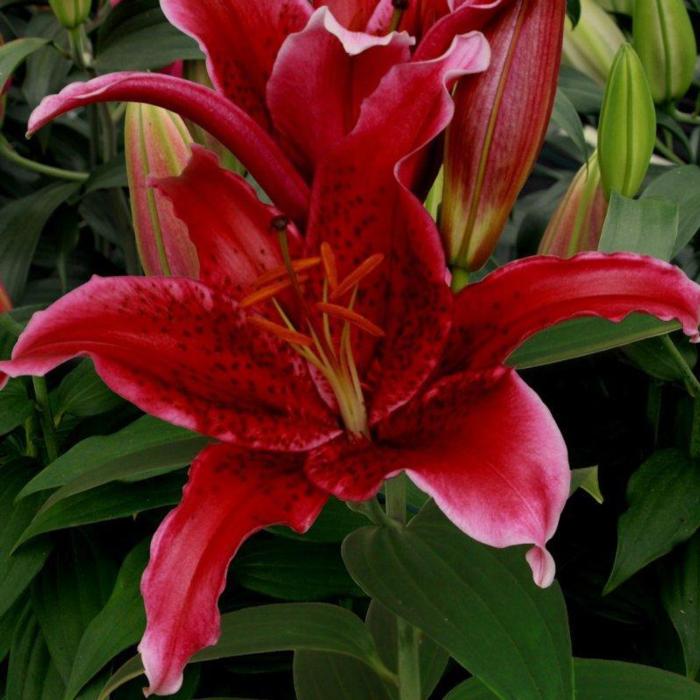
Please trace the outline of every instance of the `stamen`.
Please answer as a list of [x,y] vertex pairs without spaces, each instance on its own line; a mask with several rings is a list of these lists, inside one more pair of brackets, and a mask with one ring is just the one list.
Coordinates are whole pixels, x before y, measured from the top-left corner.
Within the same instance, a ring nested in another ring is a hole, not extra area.
[[[245,308],[249,307],[276,296],[280,292],[292,286],[292,281],[289,279],[284,279],[257,290],[249,295],[239,302],[241,308]],[[308,276],[300,276],[298,279],[301,285],[308,280]]]
[[254,315],[248,318],[251,323],[261,329],[269,332],[283,340],[292,344],[304,347],[310,347],[314,345],[313,338],[275,323],[261,316]]
[[384,258],[384,254],[374,254],[369,257],[344,279],[331,294],[331,300],[335,300],[342,296],[354,288],[358,284],[383,262]]
[[332,292],[337,288],[338,284],[337,266],[335,256],[330,245],[326,242],[322,242],[320,249],[326,277],[331,291]]
[[[254,284],[256,288],[266,285],[283,277],[287,277],[289,273],[286,265],[280,265],[265,272],[256,279]],[[321,257],[312,257],[310,258],[304,258],[292,261],[292,267],[296,273],[305,271],[318,265],[321,261]]]
[[384,335],[384,331],[378,326],[365,317],[348,308],[334,304],[328,303],[318,302],[316,308],[330,316],[346,321],[360,328],[373,336],[380,337]]

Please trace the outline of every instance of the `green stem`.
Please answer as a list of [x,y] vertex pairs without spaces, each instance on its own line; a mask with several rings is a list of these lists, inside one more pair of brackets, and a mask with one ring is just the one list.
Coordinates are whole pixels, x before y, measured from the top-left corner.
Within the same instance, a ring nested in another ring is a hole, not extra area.
[[397,616],[398,636],[398,664],[399,686],[399,700],[421,700],[421,686],[419,656],[419,632],[411,625],[401,618]]
[[692,370],[687,363],[685,359],[668,335],[661,336],[662,343],[669,354],[684,377],[687,391],[694,398],[700,395],[700,382]]
[[39,416],[41,426],[48,460],[48,463],[55,461],[59,455],[58,447],[50,405],[46,380],[42,377],[33,377],[33,384]]
[[458,293],[468,285],[469,279],[469,275],[468,271],[460,267],[455,266],[451,268],[452,276],[451,288],[454,293]]
[[71,171],[46,165],[26,158],[17,153],[3,136],[0,136],[0,156],[7,160],[36,173],[56,178],[79,182],[84,182],[89,178],[89,173],[78,171]]
[[671,112],[671,116],[677,121],[688,124],[695,125],[700,125],[700,116],[685,113],[680,111],[674,108]]
[[377,525],[381,525],[388,524],[388,518],[375,498],[367,501],[358,502],[346,501],[346,506],[351,510],[365,516],[368,520]]
[[658,151],[668,159],[675,163],[679,165],[685,165],[686,163],[670,148],[665,145],[661,140],[657,138],[655,146],[657,151]]
[[691,430],[689,450],[690,456],[694,459],[700,459],[700,397],[696,397],[694,403],[693,414],[693,418]]
[[24,422],[26,449],[25,453],[27,457],[34,458],[38,458],[39,454],[36,442],[37,424],[36,415],[32,414]]
[[402,524],[406,524],[407,517],[406,512],[406,488],[405,477],[401,474],[385,483],[386,513],[389,518]]

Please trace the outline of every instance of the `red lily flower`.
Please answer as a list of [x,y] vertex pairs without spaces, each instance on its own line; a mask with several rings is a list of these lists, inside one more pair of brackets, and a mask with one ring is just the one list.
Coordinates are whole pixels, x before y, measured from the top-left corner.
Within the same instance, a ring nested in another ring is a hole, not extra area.
[[145,102],[169,109],[198,124],[234,153],[275,203],[297,223],[305,223],[309,205],[309,186],[320,152],[351,132],[364,104],[393,65],[436,58],[446,51],[455,37],[477,29],[511,0],[427,0],[411,4],[401,16],[401,27],[420,36],[418,45],[406,32],[392,32],[377,19],[386,12],[384,0],[334,0],[316,3],[316,11],[307,0],[257,0],[204,3],[191,0],[161,0],[162,9],[173,24],[197,39],[206,54],[208,68],[215,90],[169,76],[144,73],[117,73],[70,85],[59,94],[46,98],[30,118],[30,134],[63,112],[91,103],[111,100]]
[[[329,150],[317,165],[308,227],[304,239],[277,209],[261,204],[244,180],[219,167],[211,154],[197,146],[183,175],[157,183],[187,227],[200,257],[200,281],[180,278],[95,278],[34,317],[1,370],[8,375],[43,374],[78,354],[92,357],[99,374],[112,389],[147,412],[220,440],[195,459],[181,504],[163,522],[152,543],[151,560],[142,583],[149,624],[140,646],[152,693],[171,694],[180,686],[183,666],[194,652],[217,641],[219,631],[218,597],[224,587],[227,565],[244,539],[265,526],[284,523],[302,533],[311,525],[330,493],[347,501],[373,497],[385,478],[404,469],[468,535],[493,546],[532,543],[527,557],[538,585],[549,585],[555,573],[546,548],[569,492],[569,472],[565,445],[548,409],[505,362],[510,353],[535,331],[573,316],[594,315],[618,320],[634,310],[680,320],[686,332],[696,338],[700,311],[700,288],[672,266],[640,256],[589,254],[566,260],[539,257],[512,263],[453,298],[446,283],[446,266],[437,228],[408,188],[414,155],[447,125],[453,109],[445,84],[484,61],[483,40],[478,36],[457,39],[449,51],[438,60],[398,64],[365,104],[354,130]],[[386,123],[412,126],[386,137]]]

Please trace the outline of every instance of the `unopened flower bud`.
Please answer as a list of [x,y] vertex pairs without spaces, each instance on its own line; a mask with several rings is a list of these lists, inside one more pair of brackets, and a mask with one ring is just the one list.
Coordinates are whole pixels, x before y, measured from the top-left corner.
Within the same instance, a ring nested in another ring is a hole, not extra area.
[[74,29],[85,23],[89,17],[92,3],[91,0],[49,0],[50,5],[56,17],[63,27],[67,29]]
[[694,32],[684,0],[636,0],[634,7],[633,24],[633,36],[634,46],[646,71],[654,101],[658,104],[665,104],[682,98],[688,90],[693,80],[696,60],[697,48]]
[[625,44],[619,51],[613,64],[606,88],[599,124],[598,143],[599,162],[603,186],[608,197],[613,191],[631,198],[636,194],[643,181],[648,169],[656,138],[656,115],[653,101],[643,66],[631,45]]
[[541,148],[553,105],[561,55],[566,0],[512,0],[483,30],[492,47],[492,62],[487,72],[461,79],[455,94],[455,115],[446,135],[444,195],[440,219],[440,226],[449,260],[453,267],[474,270],[483,266],[492,253],[502,233],[511,210],[532,168]]
[[132,103],[127,107],[125,127],[125,147],[132,213],[139,255],[144,271],[150,275],[170,275],[197,278],[199,273],[199,265],[196,250],[189,237],[187,228],[183,222],[175,216],[171,202],[150,185],[149,179],[179,176],[190,159],[192,139],[182,119],[175,114],[163,109],[145,104]]
[[609,12],[614,12],[619,14],[632,15],[634,4],[634,0],[597,0],[597,3],[605,10]]
[[601,179],[597,152],[593,153],[587,163],[583,165],[573,179],[566,193],[549,223],[538,249],[538,253],[565,257],[569,257],[583,251],[597,250],[607,210],[607,202],[601,184]]
[[567,17],[563,50],[564,61],[602,85],[606,81],[617,51],[625,41],[624,35],[610,15],[593,0],[581,0],[581,16],[576,28],[572,27],[571,22]]
[[4,313],[12,310],[12,305],[11,300],[7,292],[2,284],[0,282],[0,313]]

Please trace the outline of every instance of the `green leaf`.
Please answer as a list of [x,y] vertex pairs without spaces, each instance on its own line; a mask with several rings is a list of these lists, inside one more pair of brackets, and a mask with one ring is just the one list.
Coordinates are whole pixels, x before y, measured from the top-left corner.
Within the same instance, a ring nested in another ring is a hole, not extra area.
[[113,590],[105,606],[93,619],[83,633],[76,653],[68,682],[64,700],[73,700],[86,683],[92,679],[109,661],[138,641],[145,629],[145,613],[139,587],[142,574],[148,560],[148,543],[144,542],[131,551],[124,561],[120,570]]
[[238,584],[250,590],[279,599],[293,601],[309,601],[340,596],[358,596],[362,594],[345,570],[338,546],[302,542],[284,539],[254,539],[245,545],[235,558],[232,571]]
[[609,593],[635,573],[693,535],[700,525],[700,463],[694,461],[683,452],[676,449],[667,449],[655,453],[644,463],[630,479],[627,491],[628,510],[620,517],[618,524],[618,540],[615,562],[604,592]]
[[555,102],[552,115],[552,119],[572,140],[578,149],[581,162],[586,162],[588,158],[588,147],[585,139],[582,122],[573,104],[564,91],[559,89],[556,94]]
[[580,0],[567,0],[566,5],[567,16],[569,17],[574,27],[578,24],[581,16],[581,4]]
[[79,184],[54,183],[28,196],[13,201],[0,209],[0,276],[11,299],[17,301],[21,300],[26,284],[28,271],[41,233],[48,220],[57,208],[79,189]]
[[692,239],[700,227],[700,167],[692,164],[672,168],[651,182],[642,195],[642,198],[659,198],[676,203],[678,207],[679,215],[678,235],[673,248],[674,257]]
[[165,506],[175,505],[181,500],[185,474],[171,474],[152,479],[144,483],[132,484],[112,483],[67,497],[40,511],[19,538],[18,546],[41,534],[88,524],[128,517],[132,517],[141,512]]
[[0,617],[0,663],[4,660],[10,650],[11,642],[20,620],[23,616],[29,604],[27,596],[19,599],[4,615]]
[[9,381],[5,388],[0,393],[0,435],[6,434],[22,424],[33,413],[33,403],[28,396],[24,382],[20,379],[14,379]]
[[35,496],[15,504],[16,497],[30,475],[28,462],[18,460],[6,464],[0,467],[0,521],[3,525],[0,529],[0,617],[4,615],[20,597],[37,573],[42,569],[50,551],[50,544],[44,540],[33,542],[13,553],[12,550],[21,534],[29,524],[41,502],[41,498]]
[[295,653],[293,668],[295,693],[297,700],[355,700],[365,699],[378,700],[392,700],[392,696],[384,683],[364,664],[352,658],[329,653],[310,651],[299,651]]
[[58,424],[65,413],[80,417],[88,417],[101,414],[119,406],[123,401],[106,386],[97,374],[91,361],[84,360],[64,378],[59,386],[51,395],[54,420]]
[[19,65],[31,54],[48,43],[47,39],[31,37],[29,38],[22,38],[11,41],[0,47],[0,85],[3,85],[8,80]]
[[27,608],[17,627],[12,643],[7,675],[6,696],[8,700],[55,700],[63,695],[64,687],[61,677],[49,654],[48,648],[40,627],[31,607]]
[[[294,604],[277,604],[248,608],[223,615],[221,623],[221,637],[217,644],[201,651],[193,657],[193,663],[259,653],[303,650],[328,652],[355,658],[380,674],[391,677],[378,655],[371,636],[360,619],[348,610],[324,603],[298,603]],[[139,657],[135,657],[126,663],[110,678],[99,699],[103,700],[115,689],[143,672]]]
[[102,555],[83,537],[72,537],[65,546],[55,550],[47,565],[32,586],[32,604],[54,663],[64,682],[68,681],[80,641],[87,626],[104,605],[114,582],[115,573],[112,561]]
[[207,438],[148,416],[144,416],[120,431],[111,435],[90,437],[76,445],[32,479],[22,491],[21,496],[52,488],[63,487],[51,499],[52,504],[80,492],[117,480],[138,480],[147,478],[155,474],[178,469],[189,464],[199,451],[209,442]]
[[649,198],[634,200],[612,192],[599,246],[600,251],[608,252],[627,251],[649,255],[668,261],[672,256],[678,235],[679,225],[679,207],[673,202],[655,198]]
[[133,0],[128,3],[121,4],[112,11],[100,29],[95,64],[95,68],[102,73],[116,71],[158,69],[180,59],[198,60],[204,57],[195,42],[168,23],[155,0]]
[[576,358],[619,347],[648,338],[667,334],[681,327],[676,321],[664,322],[650,316],[639,314],[632,314],[618,324],[597,318],[583,318],[570,320],[542,331],[529,339],[508,358],[508,365],[519,369],[541,366]]
[[594,80],[573,68],[568,66],[562,66],[560,70],[558,88],[564,90],[577,112],[584,114],[598,114],[601,108],[603,97],[603,90]]
[[[586,659],[575,659],[576,688],[576,700],[700,700],[700,685],[680,676],[652,667],[617,661]],[[476,679],[472,679],[460,685],[447,695],[444,700],[496,700],[497,696],[492,693]]]
[[[633,344],[623,349],[624,353],[637,366],[652,377],[665,381],[679,381],[684,380],[685,375],[676,362],[661,338],[651,338]],[[683,336],[678,343],[672,341],[691,369],[697,364],[697,348]]]
[[664,568],[661,593],[664,606],[676,630],[682,645],[687,675],[691,678],[697,677],[700,672],[700,533],[696,533],[680,550],[671,565]]
[[502,696],[522,700],[537,698],[563,700],[573,697],[570,645],[565,605],[557,585],[542,591],[534,584],[521,547],[500,551],[477,543],[458,531],[431,502],[406,528],[366,527],[349,536],[343,544],[343,557],[350,573],[369,595],[431,637],[462,665]]
[[576,490],[581,489],[590,495],[597,503],[602,504],[604,500],[603,496],[600,490],[598,470],[598,466],[583,468],[573,469],[571,473],[571,493],[573,494]]

